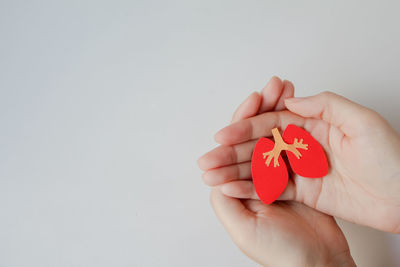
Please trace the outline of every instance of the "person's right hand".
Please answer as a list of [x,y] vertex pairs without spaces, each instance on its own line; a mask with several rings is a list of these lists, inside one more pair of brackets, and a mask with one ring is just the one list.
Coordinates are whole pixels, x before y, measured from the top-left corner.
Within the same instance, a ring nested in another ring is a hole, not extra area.
[[[400,233],[400,136],[381,116],[374,111],[352,102],[345,98],[329,92],[310,97],[286,99],[285,104],[290,111],[269,112],[237,122],[222,129],[215,136],[216,141],[222,145],[203,156],[199,161],[199,166],[206,171],[205,176],[211,177],[219,182],[218,186],[225,195],[238,198],[249,198],[258,199],[251,181],[240,178],[240,173],[249,173],[250,164],[242,164],[251,160],[252,150],[258,138],[267,136],[271,136],[271,129],[277,127],[284,130],[289,123],[302,127],[313,135],[319,141],[326,151],[330,165],[330,170],[327,176],[321,179],[311,179],[294,175],[279,200],[295,200],[325,213],[342,218],[349,221],[386,231]],[[239,171],[237,177],[230,176],[235,169]]]

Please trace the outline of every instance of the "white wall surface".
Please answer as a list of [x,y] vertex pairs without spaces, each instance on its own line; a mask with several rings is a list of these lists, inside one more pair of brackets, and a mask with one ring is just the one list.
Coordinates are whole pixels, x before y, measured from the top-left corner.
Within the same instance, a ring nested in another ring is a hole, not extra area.
[[[326,90],[334,91],[377,110],[400,131],[400,30],[399,1],[247,1],[217,0],[189,1],[185,0],[107,1],[92,0],[40,1],[0,0],[0,267],[114,266],[257,266],[235,247],[211,210],[208,199],[208,188],[202,183],[196,161],[201,154],[214,147],[213,134],[228,123],[234,108],[250,93],[261,88],[273,74],[294,81],[298,97]],[[400,237],[341,222],[351,247],[352,253],[359,266],[400,266]]]

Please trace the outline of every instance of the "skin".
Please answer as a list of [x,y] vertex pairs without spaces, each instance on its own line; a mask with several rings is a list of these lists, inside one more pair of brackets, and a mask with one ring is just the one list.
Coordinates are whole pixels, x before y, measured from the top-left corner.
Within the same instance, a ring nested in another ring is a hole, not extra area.
[[[287,81],[283,82],[274,76],[260,94],[254,92],[236,111],[231,124],[218,132],[215,137],[220,146],[207,153],[198,160],[199,167],[204,170],[203,179],[205,183],[213,187],[211,194],[211,203],[217,215],[237,245],[250,257],[262,265],[283,266],[354,265],[346,240],[332,216],[336,216],[353,222],[390,232],[400,233],[400,136],[378,113],[332,93],[326,92],[315,96],[304,98],[293,98],[293,85]],[[251,153],[258,138],[271,136],[271,129],[277,127],[284,130],[288,124],[296,124],[311,133],[318,142],[324,147],[330,163],[330,172],[322,179],[310,179],[292,175],[290,182],[278,201],[268,206],[260,202],[252,184],[250,167]]]

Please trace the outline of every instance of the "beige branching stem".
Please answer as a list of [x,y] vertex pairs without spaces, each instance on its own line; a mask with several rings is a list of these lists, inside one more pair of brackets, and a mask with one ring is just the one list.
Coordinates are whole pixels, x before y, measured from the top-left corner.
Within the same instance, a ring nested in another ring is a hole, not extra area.
[[277,128],[272,129],[272,131],[275,142],[275,144],[272,150],[268,152],[263,153],[263,159],[267,158],[265,162],[265,163],[268,167],[271,162],[273,158],[274,160],[274,167],[279,166],[279,161],[278,163],[279,156],[282,150],[286,150],[291,152],[298,158],[302,157],[301,156],[301,152],[297,150],[300,149],[308,150],[308,144],[303,144],[303,139],[300,139],[300,142],[296,137],[293,144],[289,144],[285,143]]

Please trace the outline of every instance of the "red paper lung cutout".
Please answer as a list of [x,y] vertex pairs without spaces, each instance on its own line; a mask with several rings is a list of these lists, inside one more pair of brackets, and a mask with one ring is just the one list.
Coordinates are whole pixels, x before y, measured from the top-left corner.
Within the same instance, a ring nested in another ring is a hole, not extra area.
[[281,156],[279,156],[278,160],[280,167],[275,167],[271,164],[267,166],[263,157],[263,153],[267,151],[272,150],[274,146],[274,142],[267,138],[260,138],[257,143],[255,147],[253,152],[252,163],[252,172],[253,182],[258,196],[264,203],[269,204],[275,201],[283,192],[288,182],[288,173],[286,165]]
[[302,129],[294,125],[288,125],[284,132],[282,137],[285,142],[289,144],[293,143],[295,138],[299,139],[303,139],[303,143],[308,145],[308,150],[301,150],[301,156],[299,159],[291,152],[286,153],[292,169],[295,173],[301,176],[309,178],[319,178],[323,177],[327,174],[329,169],[327,159],[324,151],[322,147],[309,133]]
[[322,146],[306,131],[294,125],[288,125],[282,137],[276,128],[272,130],[275,143],[269,139],[265,138],[260,138],[257,143],[253,151],[252,162],[251,166],[253,182],[258,196],[265,204],[270,204],[276,200],[283,192],[288,182],[288,173],[286,165],[281,156],[282,151],[286,152],[292,170],[297,174],[304,177],[311,178],[323,177],[327,174],[329,169],[327,159]]

